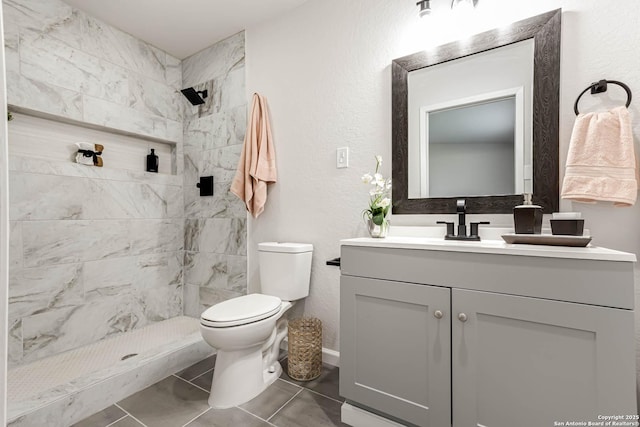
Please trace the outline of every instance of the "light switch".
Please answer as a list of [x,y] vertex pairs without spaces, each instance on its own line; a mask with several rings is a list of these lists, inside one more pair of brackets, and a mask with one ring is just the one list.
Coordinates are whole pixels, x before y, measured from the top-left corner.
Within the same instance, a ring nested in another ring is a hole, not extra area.
[[339,168],[347,168],[349,165],[349,148],[347,147],[342,147],[337,149],[336,167]]

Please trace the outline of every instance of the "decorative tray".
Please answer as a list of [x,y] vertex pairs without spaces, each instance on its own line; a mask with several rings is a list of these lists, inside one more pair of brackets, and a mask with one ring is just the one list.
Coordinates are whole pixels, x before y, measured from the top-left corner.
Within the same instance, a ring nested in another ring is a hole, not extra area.
[[593,238],[589,236],[551,235],[547,234],[505,234],[501,236],[505,242],[509,244],[521,244],[544,245],[559,246],[582,247],[586,247]]

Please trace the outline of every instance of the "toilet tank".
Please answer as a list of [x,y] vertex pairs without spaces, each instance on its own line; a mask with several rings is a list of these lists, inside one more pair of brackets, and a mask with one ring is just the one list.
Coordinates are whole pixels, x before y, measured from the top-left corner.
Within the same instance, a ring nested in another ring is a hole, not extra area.
[[313,245],[304,243],[291,243],[266,242],[258,244],[259,258],[259,268],[261,284],[261,293],[278,297],[285,301],[294,301],[308,296],[309,292],[310,274]]

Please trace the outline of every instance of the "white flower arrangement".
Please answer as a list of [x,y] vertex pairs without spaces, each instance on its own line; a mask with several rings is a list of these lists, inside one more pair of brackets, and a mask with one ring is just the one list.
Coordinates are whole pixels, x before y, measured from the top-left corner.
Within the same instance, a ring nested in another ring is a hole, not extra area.
[[373,222],[373,224],[386,228],[387,224],[386,217],[391,206],[390,192],[391,190],[391,178],[386,179],[378,172],[382,162],[382,157],[376,154],[376,166],[374,174],[367,173],[362,176],[362,182],[372,186],[369,192],[370,198],[369,208],[363,211],[363,216]]

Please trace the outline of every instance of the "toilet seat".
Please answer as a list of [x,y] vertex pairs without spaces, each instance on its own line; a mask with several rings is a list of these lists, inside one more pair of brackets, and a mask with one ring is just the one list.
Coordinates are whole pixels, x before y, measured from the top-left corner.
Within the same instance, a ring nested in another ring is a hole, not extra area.
[[217,328],[221,328],[244,325],[265,319],[277,314],[280,310],[282,302],[279,297],[261,294],[250,294],[230,299],[217,304],[206,310],[201,316],[201,324],[208,327]]

